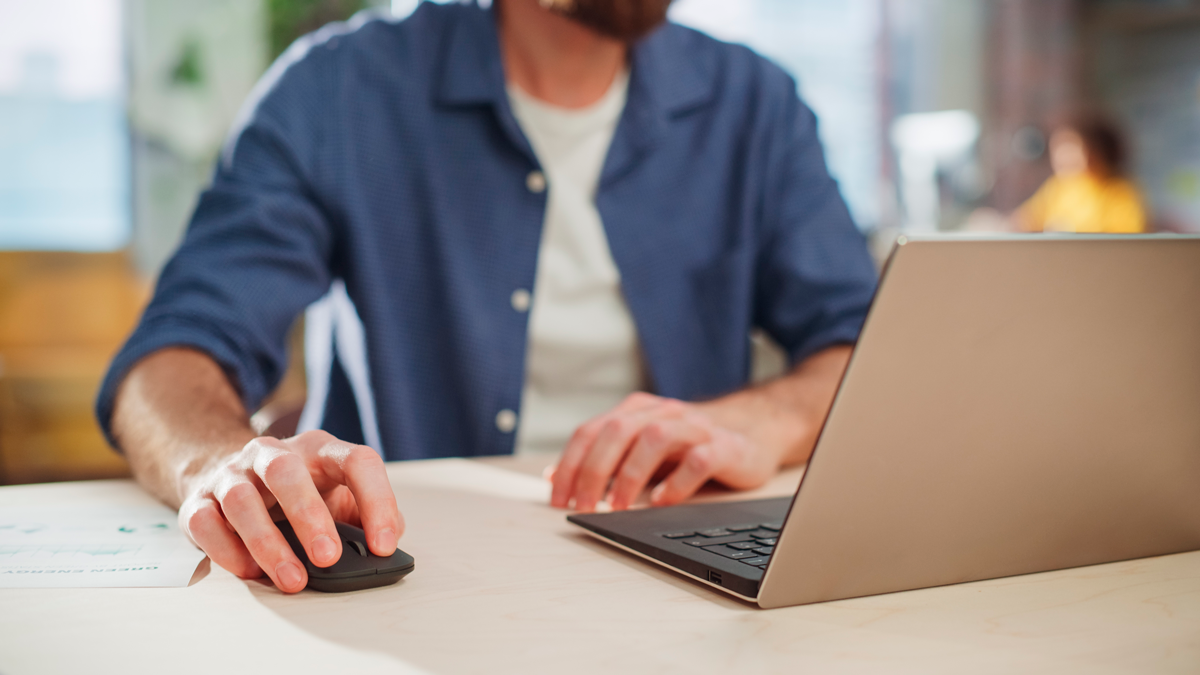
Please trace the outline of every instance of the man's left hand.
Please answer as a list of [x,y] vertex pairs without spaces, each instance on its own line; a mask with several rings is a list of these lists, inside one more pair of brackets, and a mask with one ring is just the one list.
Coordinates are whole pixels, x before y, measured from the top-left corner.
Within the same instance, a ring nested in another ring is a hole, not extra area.
[[575,432],[554,472],[551,505],[567,509],[573,500],[576,511],[592,511],[608,492],[610,505],[617,510],[628,508],[664,466],[671,470],[651,493],[651,503],[657,506],[677,503],[691,496],[709,480],[716,480],[737,490],[760,486],[779,469],[781,457],[760,447],[744,435],[720,426],[698,405],[639,392],[627,397],[617,408],[584,424]]
[[736,490],[760,487],[784,465],[804,462],[808,459],[850,357],[850,346],[834,346],[812,355],[783,377],[709,402],[689,403],[645,393],[632,394],[613,410],[585,423],[574,433],[553,473],[552,506],[592,512],[605,496],[615,510],[627,509],[653,480],[666,475],[652,490],[649,498],[654,507],[678,503],[695,494],[707,481],[714,480]]

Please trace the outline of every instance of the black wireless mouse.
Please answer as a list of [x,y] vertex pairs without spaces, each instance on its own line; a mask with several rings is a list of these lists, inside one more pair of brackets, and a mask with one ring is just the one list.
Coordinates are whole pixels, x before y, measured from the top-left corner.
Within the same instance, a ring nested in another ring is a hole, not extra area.
[[398,549],[392,555],[385,557],[373,555],[367,546],[363,529],[339,522],[335,523],[342,545],[342,554],[339,560],[331,566],[323,568],[312,564],[289,521],[283,520],[275,523],[296,555],[305,566],[308,576],[307,588],[324,592],[345,592],[389,585],[394,583],[414,570],[415,562],[413,557]]

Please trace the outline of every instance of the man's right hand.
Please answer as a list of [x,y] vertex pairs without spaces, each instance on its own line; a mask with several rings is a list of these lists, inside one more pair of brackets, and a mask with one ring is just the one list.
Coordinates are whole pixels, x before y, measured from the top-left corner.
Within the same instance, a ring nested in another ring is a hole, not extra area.
[[312,563],[325,568],[340,559],[341,545],[333,520],[363,526],[372,553],[391,555],[404,526],[380,456],[372,449],[340,441],[323,431],[308,432],[286,440],[256,438],[241,400],[222,368],[210,356],[187,347],[166,348],[144,358],[131,369],[118,389],[112,419],[113,436],[143,487],[179,512],[181,527],[214,562],[243,578],[257,578],[265,571],[283,592],[297,592],[307,585],[307,573],[268,514],[274,509],[289,518]]
[[196,545],[206,552],[213,561],[242,578],[258,578],[264,571],[283,592],[300,592],[307,584],[307,572],[273,522],[270,512],[277,505],[291,523],[311,561],[320,568],[334,564],[343,550],[333,520],[363,526],[370,550],[378,556],[393,554],[404,526],[380,456],[369,447],[345,443],[322,431],[310,431],[286,440],[265,437],[253,439],[240,452],[217,460],[190,481],[186,481],[186,496],[179,510],[179,523]]

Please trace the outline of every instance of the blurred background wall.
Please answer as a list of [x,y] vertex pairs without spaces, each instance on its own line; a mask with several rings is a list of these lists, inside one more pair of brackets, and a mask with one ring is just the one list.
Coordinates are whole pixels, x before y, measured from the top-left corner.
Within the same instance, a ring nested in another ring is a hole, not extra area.
[[[415,0],[0,0],[0,483],[117,476],[128,471],[119,456],[108,449],[91,417],[91,401],[108,359],[132,328],[161,266],[176,245],[231,123],[257,77],[297,36],[372,6],[405,16]],[[1078,108],[1102,109],[1120,122],[1133,142],[1133,177],[1146,194],[1156,229],[1200,232],[1200,0],[676,0],[671,17],[725,40],[745,42],[789,70],[819,117],[829,163],[858,222],[882,255],[899,231],[957,231],[980,206],[1009,213],[1048,177],[1047,133],[1056,120]],[[276,400],[302,399],[305,379],[297,365],[285,380]]]

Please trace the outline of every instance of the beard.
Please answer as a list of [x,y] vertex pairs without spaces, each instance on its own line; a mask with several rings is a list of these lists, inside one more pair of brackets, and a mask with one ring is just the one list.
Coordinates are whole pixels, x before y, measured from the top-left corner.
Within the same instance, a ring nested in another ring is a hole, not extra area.
[[543,5],[602,34],[627,43],[632,43],[647,35],[666,20],[667,11],[672,0],[540,0]]

